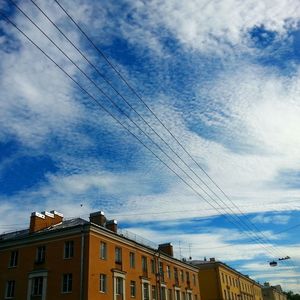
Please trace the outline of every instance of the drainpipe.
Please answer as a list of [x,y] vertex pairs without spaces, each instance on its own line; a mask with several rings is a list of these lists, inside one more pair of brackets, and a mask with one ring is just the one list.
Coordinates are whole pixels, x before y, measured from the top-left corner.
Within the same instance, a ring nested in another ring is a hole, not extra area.
[[84,226],[82,226],[81,235],[81,249],[80,266],[80,300],[83,300],[84,297],[83,292],[83,275],[84,261],[84,230]]
[[[157,249],[154,253],[155,268],[156,280],[157,297],[157,300],[162,300],[161,289],[161,282],[160,265],[160,251],[158,250]],[[155,255],[159,254],[158,255],[158,256]]]

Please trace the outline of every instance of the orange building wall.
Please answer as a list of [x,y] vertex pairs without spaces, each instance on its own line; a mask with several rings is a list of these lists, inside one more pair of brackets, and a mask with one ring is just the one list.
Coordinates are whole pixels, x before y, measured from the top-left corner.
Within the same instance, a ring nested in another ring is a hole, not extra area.
[[[147,279],[149,282],[150,296],[152,284],[159,286],[157,274],[152,273],[151,268],[151,259],[159,260],[163,263],[164,281],[167,289],[172,289],[172,300],[175,300],[174,287],[176,284],[174,276],[174,266],[178,269],[179,286],[182,300],[182,294],[188,287],[192,292],[193,299],[200,300],[199,284],[197,278],[198,272],[190,267],[181,262],[142,246],[126,239],[107,230],[101,229],[93,230],[93,226],[89,226],[85,232],[84,243],[83,281],[80,280],[82,236],[80,232],[80,228],[75,229],[65,233],[58,232],[52,235],[47,233],[43,234],[36,233],[27,237],[25,241],[17,240],[20,245],[0,250],[0,299],[4,299],[5,289],[7,280],[16,280],[15,293],[15,299],[27,300],[28,278],[29,274],[34,271],[43,270],[47,270],[47,284],[46,299],[49,300],[59,299],[74,300],[80,299],[80,286],[82,283],[84,300],[113,299],[113,273],[112,269],[121,269],[124,273],[126,277],[125,286],[125,291],[126,299],[131,299],[130,294],[130,280],[136,281],[136,300],[142,299],[142,279]],[[72,293],[62,293],[62,275],[65,273],[72,273],[73,277],[72,288]],[[42,264],[35,264],[37,246],[46,246],[45,262]],[[65,241],[74,241],[74,256],[68,259],[64,259],[64,251]],[[100,283],[99,278],[100,273],[107,274],[107,293],[100,292],[99,287]],[[19,250],[17,267],[9,268],[10,255],[12,250]],[[115,247],[118,246],[122,249],[122,265],[115,265]],[[107,260],[100,259],[100,241],[106,242],[107,246]],[[142,256],[147,256],[148,274],[143,273],[142,268]],[[129,253],[135,252],[135,268],[130,268]],[[166,266],[169,265],[171,270],[171,278],[168,278]],[[190,275],[190,282],[187,284],[186,272],[188,271]],[[180,275],[182,269],[184,273],[184,281],[181,280]],[[195,284],[193,281],[193,274],[195,277]]]
[[[7,280],[16,280],[15,299],[26,299],[23,295],[27,295],[28,283],[28,273],[40,270],[48,270],[47,287],[47,299],[79,299],[79,296],[74,297],[74,295],[79,295],[80,279],[80,267],[81,237],[77,235],[78,236],[69,236],[65,238],[35,242],[29,245],[23,245],[19,247],[13,247],[4,251],[0,251],[0,268],[1,272],[0,279],[0,298],[4,298],[5,288]],[[72,273],[73,281],[73,291],[69,294],[62,294],[62,275],[65,273]],[[70,240],[74,240],[74,257],[69,259],[64,259],[64,242]],[[36,256],[36,251],[38,246],[46,246],[46,250],[45,263],[41,264],[35,264]],[[9,268],[10,255],[12,250],[18,250],[18,265],[15,267]]]
[[[111,237],[107,237],[92,232],[89,236],[89,254],[90,259],[88,267],[88,299],[113,299],[113,274],[112,269],[119,269],[124,272],[126,277],[125,284],[125,291],[126,299],[130,299],[130,281],[132,280],[136,282],[136,299],[142,299],[142,277],[147,280],[149,280],[151,294],[151,285],[157,285],[156,274],[151,273],[151,259],[158,259],[158,254],[154,257],[152,253],[147,253],[147,251],[138,246],[130,245],[121,241],[111,239]],[[174,275],[174,267],[178,267],[178,271],[182,269],[186,272],[188,270],[190,274],[190,286],[192,290],[193,298],[196,293],[197,299],[200,300],[200,296],[199,285],[197,279],[197,272],[189,270],[164,259],[161,256],[160,260],[163,264],[165,284],[167,289],[171,289],[174,291],[175,280]],[[107,292],[105,293],[99,291],[99,277],[100,273],[107,274]],[[122,248],[122,265],[115,265],[115,246]],[[107,243],[107,260],[100,259],[100,241]],[[135,268],[130,268],[129,252],[135,253]],[[147,273],[143,273],[142,268],[142,256],[147,257]],[[166,266],[169,265],[171,269],[171,278],[169,279],[166,272]],[[184,285],[181,281],[181,292],[186,292],[187,285],[185,280]],[[193,278],[192,274],[194,274],[196,281],[196,285],[193,284]],[[175,299],[173,294],[173,300]]]

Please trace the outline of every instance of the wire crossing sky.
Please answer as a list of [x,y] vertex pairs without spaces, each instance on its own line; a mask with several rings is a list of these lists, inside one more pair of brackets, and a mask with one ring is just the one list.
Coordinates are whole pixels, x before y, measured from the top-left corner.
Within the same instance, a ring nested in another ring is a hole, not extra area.
[[[156,242],[169,240],[178,245],[177,254],[198,259],[215,256],[257,280],[282,284],[283,288],[299,291],[300,259],[298,252],[297,218],[299,214],[299,155],[300,103],[298,83],[299,45],[299,17],[296,4],[248,1],[241,3],[227,0],[223,3],[194,1],[183,7],[179,1],[170,1],[169,5],[156,1],[125,1],[118,4],[88,1],[79,1],[72,5],[66,1],[1,1],[0,40],[1,60],[0,65],[1,116],[0,145],[0,195],[2,218],[0,228],[16,229],[20,225],[10,221],[17,217],[23,225],[32,210],[58,209],[68,216],[86,216],[90,211],[101,209],[111,216],[116,215],[122,226]],[[287,256],[293,257],[291,261],[281,261],[275,271],[269,267],[268,261]]]

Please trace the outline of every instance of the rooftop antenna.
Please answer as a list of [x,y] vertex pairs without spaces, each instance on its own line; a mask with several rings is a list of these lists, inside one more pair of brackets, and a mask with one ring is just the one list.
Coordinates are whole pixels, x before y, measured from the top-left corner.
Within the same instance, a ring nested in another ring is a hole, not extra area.
[[191,243],[189,243],[189,260],[192,260],[191,251]]

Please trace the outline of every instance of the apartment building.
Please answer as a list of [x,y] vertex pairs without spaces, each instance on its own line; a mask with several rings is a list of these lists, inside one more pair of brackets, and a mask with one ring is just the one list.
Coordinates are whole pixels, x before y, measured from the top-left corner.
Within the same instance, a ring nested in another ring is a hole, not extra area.
[[263,300],[287,300],[287,295],[283,292],[281,287],[280,285],[272,286],[267,282],[265,283],[264,284],[262,289],[263,295]]
[[200,294],[197,268],[173,257],[173,249],[171,243],[161,244],[156,250],[126,236],[119,231],[117,221],[107,219],[101,211],[90,214],[89,221],[79,218],[64,220],[63,215],[55,211],[39,213],[35,212],[31,215],[29,228],[12,233],[0,235],[0,299],[35,300],[55,300],[59,299],[74,300],[95,300],[99,299],[122,300],[128,299],[149,300],[200,300]]
[[213,257],[208,261],[191,261],[192,264],[198,267],[199,271],[199,281],[201,293],[201,300],[263,300],[262,292],[262,288],[260,284],[251,279],[247,276],[242,274],[236,270],[221,262],[217,261]]

